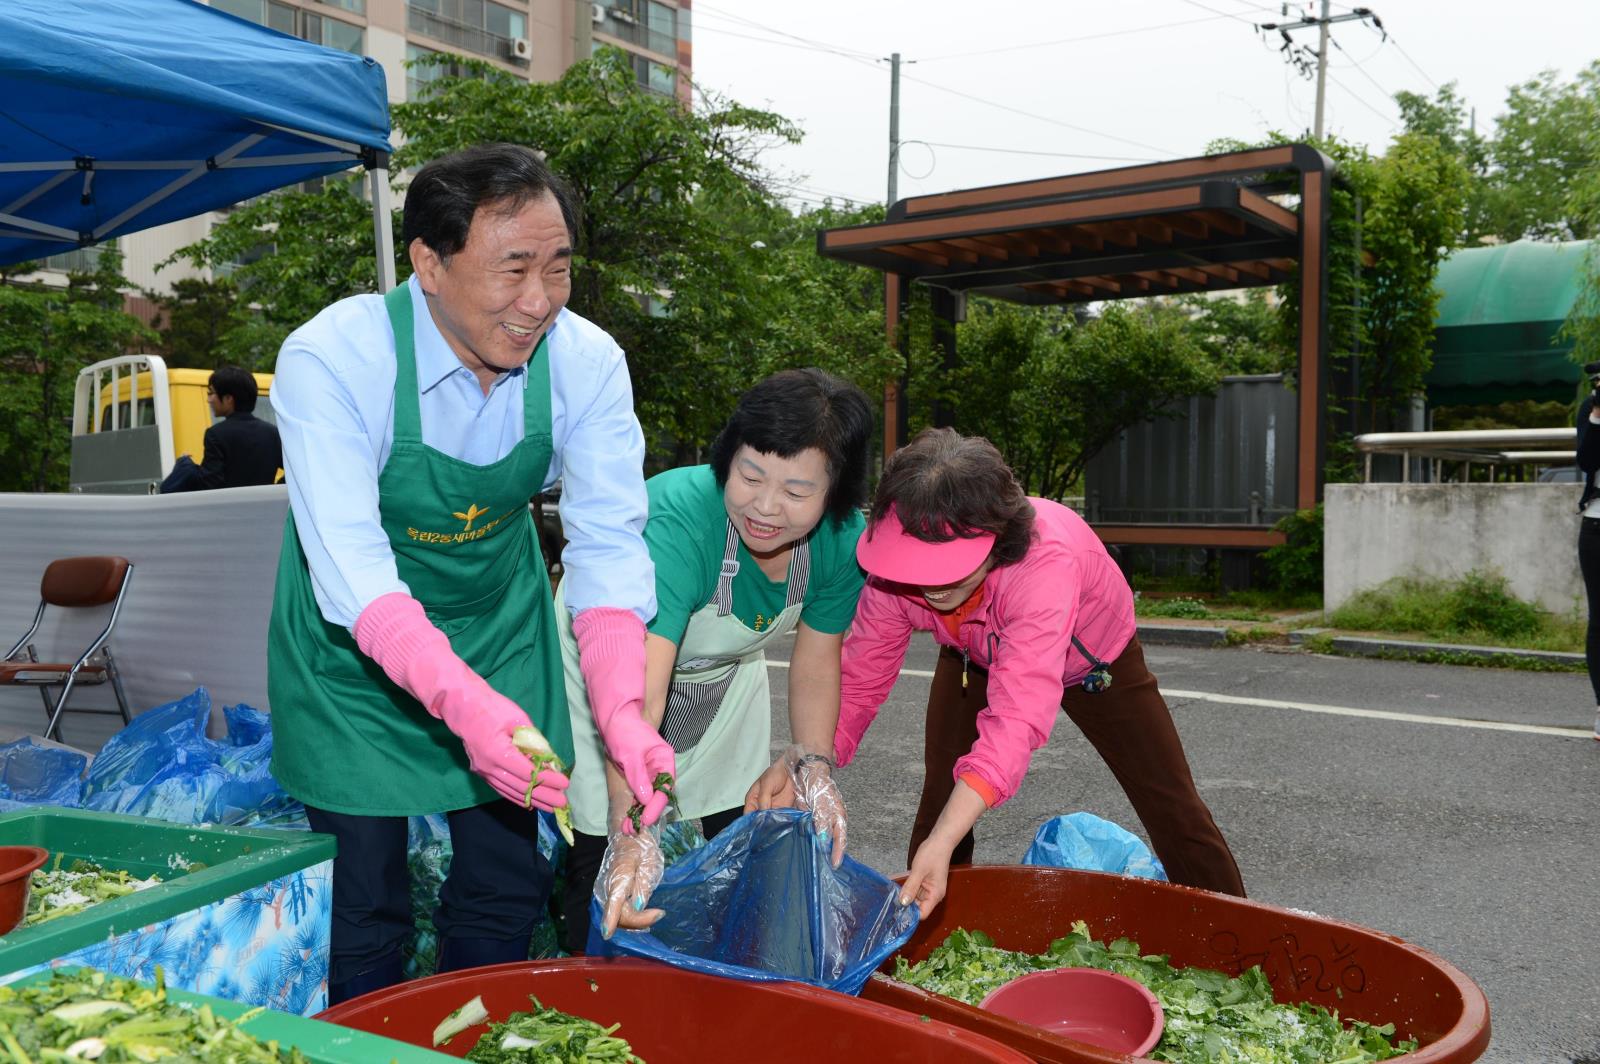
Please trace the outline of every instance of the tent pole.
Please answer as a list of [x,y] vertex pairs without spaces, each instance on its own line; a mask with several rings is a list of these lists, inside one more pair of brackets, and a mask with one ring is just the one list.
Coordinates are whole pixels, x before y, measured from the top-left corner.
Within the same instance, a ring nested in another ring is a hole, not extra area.
[[388,173],[386,166],[376,166],[369,169],[375,238],[378,293],[383,295],[396,286],[395,253],[391,217],[391,194],[387,179]]

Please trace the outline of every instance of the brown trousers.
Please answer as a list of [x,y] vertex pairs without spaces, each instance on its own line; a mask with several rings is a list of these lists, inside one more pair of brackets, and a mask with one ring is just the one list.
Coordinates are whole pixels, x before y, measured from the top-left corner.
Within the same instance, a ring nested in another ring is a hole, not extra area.
[[[1113,685],[1095,695],[1076,685],[1067,689],[1061,706],[1096,749],[1123,788],[1172,882],[1240,896],[1245,893],[1238,867],[1206,804],[1197,793],[1179,736],[1136,636],[1111,666]],[[963,688],[961,654],[941,647],[927,707],[925,741],[925,780],[908,852],[908,867],[922,842],[929,836],[954,788],[953,766],[977,741],[977,713],[987,705],[988,672],[974,665],[967,666],[967,686]],[[971,831],[955,848],[951,864],[970,864],[975,844]]]

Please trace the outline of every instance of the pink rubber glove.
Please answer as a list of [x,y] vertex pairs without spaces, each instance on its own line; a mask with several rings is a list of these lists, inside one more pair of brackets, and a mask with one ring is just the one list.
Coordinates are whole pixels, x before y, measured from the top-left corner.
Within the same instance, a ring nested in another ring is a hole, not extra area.
[[[358,618],[353,632],[359,649],[382,667],[390,679],[414,696],[430,714],[441,720],[462,742],[468,754],[470,767],[502,796],[522,807],[528,802],[532,762],[512,745],[511,736],[516,728],[530,725],[530,718],[517,704],[499,693],[454,653],[447,637],[428,620],[420,603],[407,594],[397,592],[383,595],[368,605]],[[567,805],[568,778],[558,771],[542,771],[530,795],[533,806],[549,811]]]
[[654,779],[661,773],[676,776],[673,749],[643,717],[645,665],[644,624],[629,610],[597,606],[578,613],[573,626],[580,653],[580,670],[586,685],[593,716],[609,756],[621,772],[634,798],[645,807],[640,826],[654,825],[668,805],[668,795],[655,790]]

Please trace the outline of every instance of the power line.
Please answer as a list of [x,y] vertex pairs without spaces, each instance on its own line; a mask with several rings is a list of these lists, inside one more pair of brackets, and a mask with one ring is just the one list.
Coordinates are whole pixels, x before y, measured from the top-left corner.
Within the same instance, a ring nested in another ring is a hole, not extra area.
[[876,57],[869,53],[789,33],[733,13],[724,11],[711,5],[696,4],[693,10],[697,13],[711,13],[716,17],[755,28],[813,46],[819,49],[842,55],[851,55],[855,57],[876,62]]
[[1330,72],[1327,76],[1348,95],[1360,103],[1386,122],[1391,128],[1395,128],[1398,124],[1392,114],[1386,114],[1374,106],[1363,97],[1355,92]]
[[[1156,152],[1164,156],[1174,154],[1160,147],[1065,122],[1055,118],[1026,111],[908,75],[901,75],[907,80],[988,106],[1090,135],[1117,141]],[[876,68],[877,60],[868,60],[865,53],[852,54],[827,43],[797,36],[739,16],[724,15],[740,23],[803,43],[821,51],[828,52]],[[699,27],[726,34],[741,35],[712,27]],[[719,10],[700,3],[694,10]],[[785,42],[765,40],[768,44],[781,44]],[[748,38],[760,42],[763,38]]]
[[1158,24],[1102,33],[1008,46],[990,49],[964,52],[921,58],[918,62],[927,63],[959,58],[979,57],[1016,51],[1098,40],[1186,26],[1215,21],[1221,18],[1234,17],[1223,12],[1210,17]]
[[1055,118],[1026,111],[908,75],[901,75],[907,80],[962,98],[1022,116],[1090,135],[1117,141],[1156,152],[1161,155],[1170,157],[1173,153],[1164,148],[1065,122]]
[[1190,6],[1210,12],[1219,17],[1235,20],[1254,26],[1254,21],[1236,13],[1224,12],[1195,0],[1182,0]]
[[1392,36],[1387,39],[1415,70],[1436,90],[1440,88],[1440,84],[1428,75]]
[[831,48],[795,41],[777,40],[767,37],[754,36],[714,26],[696,24],[695,33],[705,32],[773,45],[832,55],[866,65],[876,67],[875,61],[867,61],[854,54],[838,51]]
[[1351,57],[1348,51],[1338,44],[1336,40],[1330,38],[1330,43],[1342,53],[1351,59],[1353,67],[1359,72],[1383,94],[1386,99],[1393,100],[1395,94],[1389,91],[1380,83],[1358,62]]
[[1161,160],[1146,157],[1127,157],[1073,153],[1052,152],[936,142],[930,142],[923,140],[909,140],[903,143],[919,143],[932,147],[940,147],[950,149],[1046,157],[1128,162],[1153,162]]

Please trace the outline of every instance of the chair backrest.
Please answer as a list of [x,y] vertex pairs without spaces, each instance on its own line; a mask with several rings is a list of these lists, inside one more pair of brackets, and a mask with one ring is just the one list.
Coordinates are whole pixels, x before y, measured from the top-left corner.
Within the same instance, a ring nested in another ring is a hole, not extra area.
[[106,604],[115,600],[123,585],[130,565],[127,559],[119,556],[84,556],[56,560],[47,567],[41,582],[41,599],[52,605],[62,607],[88,607]]

